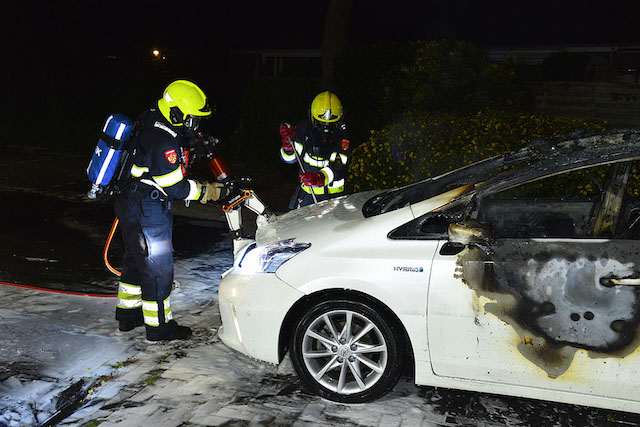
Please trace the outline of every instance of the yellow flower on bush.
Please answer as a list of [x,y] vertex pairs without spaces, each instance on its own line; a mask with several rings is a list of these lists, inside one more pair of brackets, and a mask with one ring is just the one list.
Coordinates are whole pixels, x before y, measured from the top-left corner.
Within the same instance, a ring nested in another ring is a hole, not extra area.
[[467,116],[459,117],[442,114],[408,114],[401,120],[383,129],[372,131],[369,139],[353,152],[352,161],[348,169],[349,179],[354,190],[359,191],[397,187],[449,171],[490,156],[518,149],[535,139],[570,133],[583,128],[594,131],[604,131],[607,124],[598,124],[572,119],[490,111],[481,111]]

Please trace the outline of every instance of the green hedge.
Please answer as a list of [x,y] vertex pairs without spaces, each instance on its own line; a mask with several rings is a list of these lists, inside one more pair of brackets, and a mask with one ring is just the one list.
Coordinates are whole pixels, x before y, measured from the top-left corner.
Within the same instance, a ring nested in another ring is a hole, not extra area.
[[354,151],[348,168],[349,174],[348,180],[351,191],[362,191],[376,189],[394,188],[455,169],[490,156],[518,149],[534,139],[566,134],[582,129],[604,131],[607,125],[554,117],[545,117],[519,113],[486,111],[460,117],[442,113],[409,113],[401,120],[378,131],[370,131],[370,138]]
[[398,120],[408,111],[444,112],[457,115],[470,114],[481,109],[510,110],[519,110],[523,97],[513,69],[507,64],[495,64],[490,62],[485,51],[469,43],[444,41],[434,42],[419,41],[410,43],[373,45],[355,48],[346,52],[338,62],[336,80],[338,87],[337,92],[344,104],[346,120],[352,130],[352,136],[356,145],[366,139],[370,129],[378,129]]

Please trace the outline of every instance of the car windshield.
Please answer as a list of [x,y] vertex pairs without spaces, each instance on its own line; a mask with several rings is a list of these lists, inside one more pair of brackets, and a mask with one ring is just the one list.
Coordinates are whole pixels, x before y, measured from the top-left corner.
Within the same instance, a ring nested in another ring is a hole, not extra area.
[[492,157],[435,177],[426,179],[401,188],[388,190],[375,195],[365,203],[362,210],[365,217],[370,217],[392,211],[430,198],[450,189],[484,181],[485,187],[490,183],[492,187],[509,186],[512,179],[518,175],[540,176],[565,169],[578,168],[597,163],[617,162],[627,159],[631,160],[640,157],[640,130],[634,129],[607,132],[598,134],[583,132],[533,142],[528,146],[516,151]]
[[506,155],[497,156],[466,166],[457,170],[396,189],[389,190],[376,195],[367,201],[363,207],[363,213],[365,217],[374,216],[401,208],[430,198],[450,189],[464,186],[495,175],[506,167],[526,164],[524,153],[510,153],[510,157]]

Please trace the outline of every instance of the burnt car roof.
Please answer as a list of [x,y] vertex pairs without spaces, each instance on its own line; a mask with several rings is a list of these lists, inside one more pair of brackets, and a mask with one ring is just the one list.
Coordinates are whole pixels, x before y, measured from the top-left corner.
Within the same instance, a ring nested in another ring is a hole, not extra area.
[[532,141],[529,145],[518,150],[488,158],[453,171],[406,186],[381,193],[368,200],[363,207],[363,216],[368,217],[387,212],[427,199],[441,193],[447,188],[475,183],[505,168],[509,169],[491,178],[491,189],[495,190],[507,185],[514,177],[526,173],[532,180],[537,176],[547,175],[569,169],[576,169],[594,165],[640,159],[640,129],[634,128],[597,133],[582,131],[566,135]]

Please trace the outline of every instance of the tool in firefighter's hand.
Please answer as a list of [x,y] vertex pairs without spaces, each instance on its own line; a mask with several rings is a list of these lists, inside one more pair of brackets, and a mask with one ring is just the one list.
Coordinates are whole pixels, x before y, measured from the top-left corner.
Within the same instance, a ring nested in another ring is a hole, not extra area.
[[198,143],[200,152],[208,159],[208,166],[218,182],[223,183],[226,193],[223,204],[223,211],[225,215],[229,229],[234,235],[233,245],[234,249],[234,257],[238,251],[252,240],[246,238],[243,234],[241,209],[243,206],[257,214],[256,223],[259,225],[266,222],[274,222],[277,218],[252,191],[244,188],[252,181],[250,177],[243,177],[233,178],[229,168],[221,157],[216,155],[214,147],[219,141],[215,138],[203,134],[199,134]]
[[242,177],[238,177],[226,179],[224,182],[225,192],[225,202],[235,195],[236,190],[240,188],[245,188],[252,182],[252,178],[244,176]]
[[197,132],[196,143],[194,150],[194,159],[205,158],[208,160],[208,166],[218,182],[223,182],[231,176],[230,169],[221,157],[216,154],[214,147],[219,143],[218,139],[210,135],[201,132]]
[[195,146],[196,156],[201,157],[205,157],[210,158],[215,156],[213,149],[220,141],[216,138],[210,135],[201,132],[197,132]]
[[[299,166],[301,172],[299,173],[303,174],[306,172],[303,165],[296,148],[294,142],[289,137],[288,140],[290,144],[293,148],[294,154]],[[316,196],[312,187],[310,187],[311,189],[311,194],[315,204],[318,202]],[[290,124],[285,122],[281,125],[288,127],[286,128],[291,128]]]
[[242,230],[242,217],[241,208],[245,207],[257,214],[256,222],[258,226],[266,222],[273,222],[277,220],[276,216],[272,213],[256,195],[252,190],[243,188],[252,180],[247,177],[239,177],[241,178],[229,179],[224,185],[230,190],[224,201],[222,208],[226,218],[229,229],[234,235],[233,247],[234,251],[234,256],[247,244],[254,241],[245,237]]

